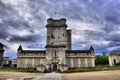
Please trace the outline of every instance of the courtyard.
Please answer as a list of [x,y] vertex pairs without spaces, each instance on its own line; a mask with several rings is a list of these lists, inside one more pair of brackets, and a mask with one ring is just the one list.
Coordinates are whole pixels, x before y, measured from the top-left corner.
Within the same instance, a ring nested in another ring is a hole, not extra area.
[[54,73],[56,72],[50,73],[32,73],[18,72],[0,72],[0,80],[120,80],[120,70],[113,70],[111,71],[102,71],[88,72],[73,73]]

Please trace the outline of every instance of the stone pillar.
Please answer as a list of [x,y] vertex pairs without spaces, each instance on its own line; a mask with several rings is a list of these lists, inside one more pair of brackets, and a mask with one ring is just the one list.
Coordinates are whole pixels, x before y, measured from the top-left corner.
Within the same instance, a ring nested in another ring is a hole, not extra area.
[[93,57],[92,60],[92,67],[95,67],[95,61]]
[[73,69],[73,59],[71,59],[71,66]]
[[79,57],[78,60],[78,67],[81,67],[81,61]]
[[43,64],[41,62],[41,60],[40,58],[39,64]]
[[25,62],[24,67],[25,68],[27,68],[27,59],[24,59]]
[[110,55],[108,56],[109,62],[109,66],[113,66],[113,61],[112,63],[113,59],[112,61],[112,55]]
[[88,62],[86,57],[85,60],[85,67],[88,67]]
[[32,61],[32,65],[33,69],[35,66],[34,67],[35,63],[35,59],[33,57]]

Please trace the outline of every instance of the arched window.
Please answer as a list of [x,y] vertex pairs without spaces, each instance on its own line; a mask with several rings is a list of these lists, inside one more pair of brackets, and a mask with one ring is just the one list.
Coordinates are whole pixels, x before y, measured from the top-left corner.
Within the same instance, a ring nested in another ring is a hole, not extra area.
[[116,59],[113,60],[114,64],[115,66],[116,64]]

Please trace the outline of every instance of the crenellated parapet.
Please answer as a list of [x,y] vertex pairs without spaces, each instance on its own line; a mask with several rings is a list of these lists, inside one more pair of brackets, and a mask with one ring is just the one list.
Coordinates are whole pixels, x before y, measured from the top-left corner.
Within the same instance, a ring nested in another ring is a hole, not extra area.
[[65,18],[58,19],[54,19],[50,18],[47,20],[47,24],[46,27],[67,27],[66,20]]

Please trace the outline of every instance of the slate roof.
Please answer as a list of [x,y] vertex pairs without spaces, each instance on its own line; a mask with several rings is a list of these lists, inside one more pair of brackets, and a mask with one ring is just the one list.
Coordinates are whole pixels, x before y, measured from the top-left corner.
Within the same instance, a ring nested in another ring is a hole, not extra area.
[[44,65],[42,64],[38,64],[37,67],[44,67]]
[[50,48],[48,47],[52,48],[50,47],[54,48],[65,47],[67,46],[65,45],[47,45],[46,48]]
[[66,64],[61,64],[62,67],[68,67],[68,65]]
[[4,46],[3,45],[0,41],[0,46]]
[[18,48],[18,50],[22,50],[22,47],[21,44]]
[[90,50],[66,50],[66,53],[90,53]]
[[45,53],[47,51],[43,50],[24,50],[21,52],[28,53]]
[[92,47],[91,45],[90,50],[94,50],[93,45]]

